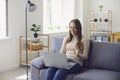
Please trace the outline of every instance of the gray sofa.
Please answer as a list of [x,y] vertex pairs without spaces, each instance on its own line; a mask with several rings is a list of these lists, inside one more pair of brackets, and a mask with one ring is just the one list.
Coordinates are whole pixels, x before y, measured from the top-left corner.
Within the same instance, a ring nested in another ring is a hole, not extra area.
[[[84,61],[84,68],[82,72],[78,74],[71,74],[66,77],[66,80],[120,80],[120,44],[118,43],[99,42],[96,42],[90,41],[89,55],[88,59]],[[45,76],[47,67],[45,67],[43,59],[40,57],[38,58],[34,58],[36,59],[32,60],[31,65],[31,79],[34,80],[45,80]],[[62,42],[63,39],[59,38],[53,38],[52,42],[51,51],[55,52],[59,52]]]

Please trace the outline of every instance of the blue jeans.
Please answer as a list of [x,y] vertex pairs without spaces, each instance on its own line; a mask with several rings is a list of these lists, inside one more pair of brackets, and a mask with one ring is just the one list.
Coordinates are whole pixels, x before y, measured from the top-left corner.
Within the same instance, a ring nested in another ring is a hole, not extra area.
[[82,71],[82,66],[81,65],[77,63],[78,64],[76,64],[70,69],[68,69],[56,68],[50,67],[48,68],[46,74],[46,80],[64,80],[67,75],[69,74],[78,73]]

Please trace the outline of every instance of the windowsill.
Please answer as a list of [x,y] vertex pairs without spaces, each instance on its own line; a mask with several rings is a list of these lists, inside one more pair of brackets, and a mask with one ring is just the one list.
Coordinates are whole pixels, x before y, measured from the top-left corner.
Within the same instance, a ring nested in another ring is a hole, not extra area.
[[50,36],[51,37],[60,37],[58,38],[64,37],[69,34],[67,33],[69,32],[59,32],[55,33],[56,32],[52,33],[44,33],[42,34],[46,34]]
[[2,37],[4,38],[0,38],[0,41],[9,40],[11,38],[9,37]]
[[63,32],[52,32],[44,33],[43,31],[43,34],[48,34],[52,35],[53,34],[58,34],[67,33],[69,32],[65,31]]

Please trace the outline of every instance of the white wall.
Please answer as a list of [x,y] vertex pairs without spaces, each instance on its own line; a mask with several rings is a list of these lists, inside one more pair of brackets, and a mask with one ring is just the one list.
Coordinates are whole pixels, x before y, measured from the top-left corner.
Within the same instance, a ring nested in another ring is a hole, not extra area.
[[25,2],[16,0],[8,0],[8,5],[9,3],[8,8],[8,17],[9,33],[9,38],[5,40],[0,40],[0,72],[2,71],[9,70],[9,69],[17,67],[19,62],[19,38],[20,34],[24,34],[24,13],[23,15],[24,11],[23,13],[24,10]]
[[83,9],[82,11],[84,12],[82,12],[83,22],[83,33],[87,39],[88,37],[88,32],[89,28],[88,30],[89,22],[89,1],[91,0],[85,0],[81,1],[83,2],[83,7],[82,5]]
[[[26,1],[28,0],[8,0],[8,20],[9,34],[9,38],[7,39],[0,40],[0,72],[9,70],[15,68],[19,67],[19,37],[20,35],[24,35],[25,33],[25,7],[27,2]],[[33,0],[30,1],[32,2],[36,4],[38,9],[34,12],[33,13],[29,13],[30,16],[29,17],[28,15],[29,19],[28,22],[29,20],[28,26],[30,27],[32,23],[42,24],[42,0],[36,0],[33,2]]]

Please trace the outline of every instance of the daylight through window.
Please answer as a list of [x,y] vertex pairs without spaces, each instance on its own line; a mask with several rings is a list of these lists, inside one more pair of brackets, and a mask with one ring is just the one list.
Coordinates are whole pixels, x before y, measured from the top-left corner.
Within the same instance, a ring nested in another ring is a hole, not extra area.
[[63,32],[67,32],[69,27],[68,28],[69,24],[69,21],[74,18],[74,0],[43,0],[43,33],[56,33]]
[[3,38],[7,37],[8,36],[8,32],[7,21],[7,0],[0,0],[0,39]]

